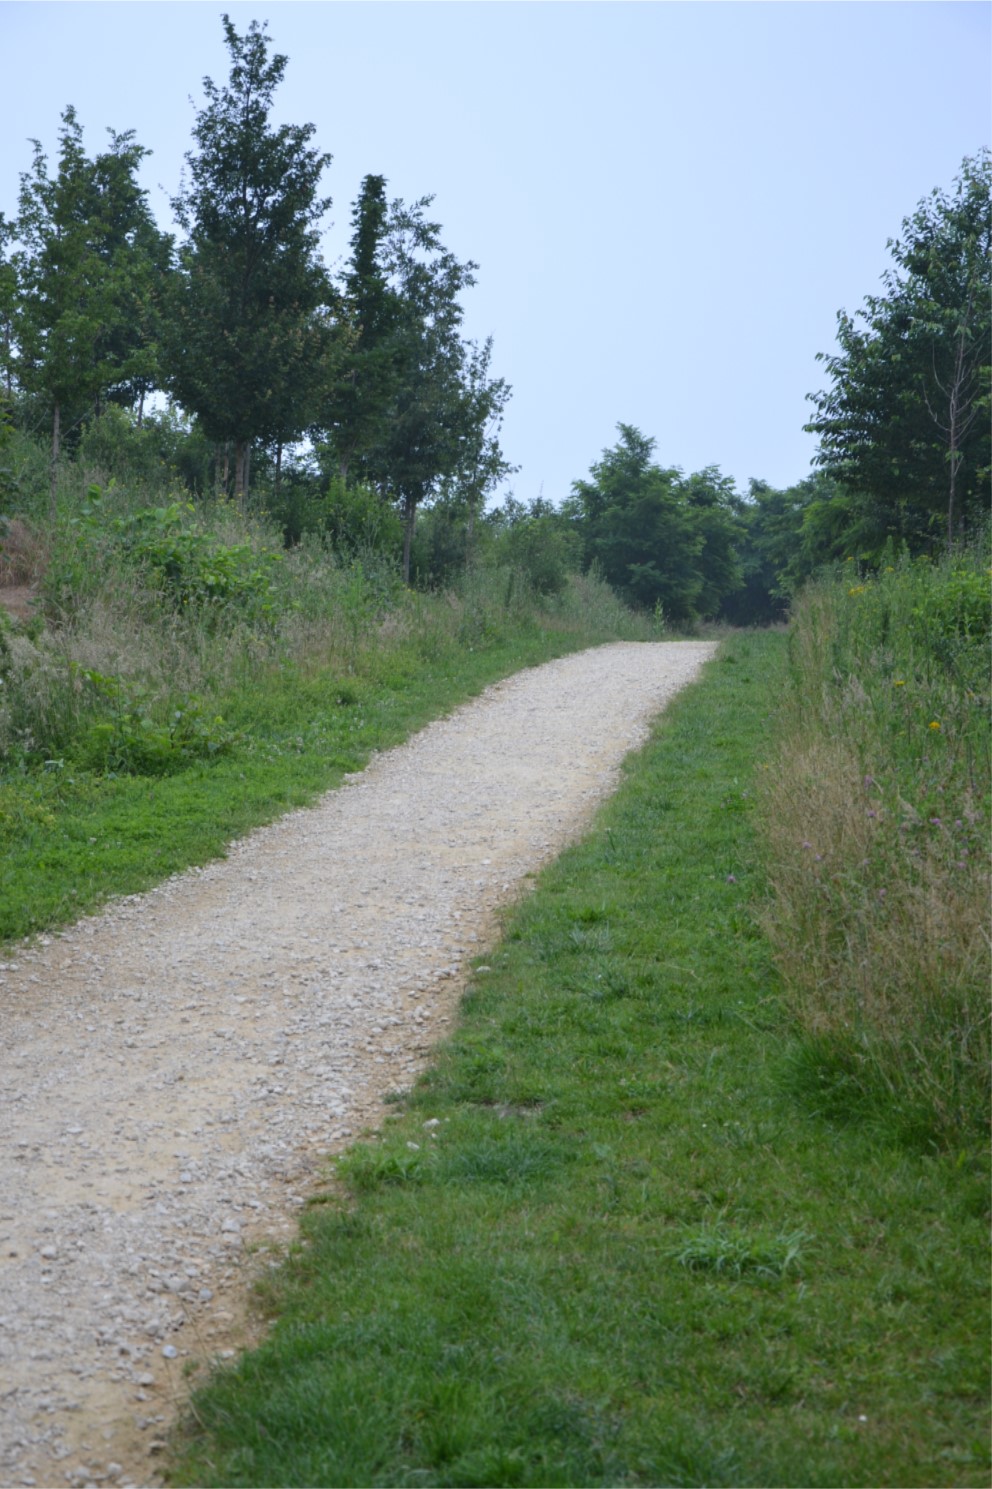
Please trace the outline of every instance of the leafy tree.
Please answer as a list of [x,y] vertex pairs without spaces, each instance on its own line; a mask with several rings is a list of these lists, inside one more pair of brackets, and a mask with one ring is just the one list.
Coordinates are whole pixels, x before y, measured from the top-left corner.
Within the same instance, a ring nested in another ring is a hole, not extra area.
[[730,482],[711,467],[686,479],[678,468],[663,469],[651,461],[655,442],[630,425],[619,424],[620,442],[591,467],[591,481],[576,481],[567,508],[581,535],[586,565],[597,563],[607,580],[637,608],[661,608],[667,618],[678,625],[716,614],[724,596],[740,584],[734,544],[738,526],[737,500]]
[[171,243],[156,227],[136,174],[147,151],[136,143],[132,133],[111,133],[110,147],[90,160],[83,149],[82,130],[71,106],[63,112],[57,173],[52,177],[40,145],[35,140],[32,170],[22,174],[17,222],[3,227],[2,237],[16,237],[17,246],[0,273],[0,315],[4,323],[4,358],[7,380],[47,409],[52,427],[51,490],[54,501],[56,471],[66,425],[77,433],[84,419],[108,396],[129,402],[155,382],[155,330],[152,307],[162,275],[168,271]]
[[536,594],[547,596],[559,594],[566,587],[568,575],[581,567],[581,542],[578,531],[566,512],[541,497],[535,498],[528,506],[508,496],[499,508],[487,515],[486,524],[495,535],[494,554],[496,562],[521,571]]
[[279,445],[299,436],[311,420],[309,401],[317,368],[328,350],[330,286],[318,253],[318,225],[331,200],[317,196],[320,177],[332,158],[309,146],[314,125],[271,127],[268,116],[288,59],[270,52],[264,27],[253,21],[243,38],[225,14],[222,22],[231,63],[229,83],[223,89],[205,77],[206,106],[199,112],[193,132],[197,150],[186,155],[190,179],[172,204],[187,237],[180,251],[180,276],[167,343],[168,384],[178,401],[196,414],[208,438],[235,445],[235,495],[243,499],[247,490],[250,443],[260,440]]
[[474,283],[475,263],[462,263],[441,244],[440,225],[428,220],[429,196],[409,206],[398,200],[387,205],[385,180],[379,175],[366,177],[354,211],[350,266],[344,278],[342,300],[346,331],[342,360],[323,402],[320,429],[341,473],[380,490],[384,499],[398,501],[404,520],[403,574],[409,583],[412,544],[417,512],[430,497],[462,491],[469,517],[478,511],[486,491],[509,469],[499,449],[498,428],[509,390],[503,380],[489,378],[490,341],[480,347],[461,338],[461,294]]
[[384,176],[367,175],[352,212],[351,260],[344,276],[339,307],[344,330],[342,359],[331,375],[319,412],[321,431],[341,477],[346,480],[353,467],[365,468],[384,438],[399,375],[396,339],[402,316],[401,296],[391,282],[385,259],[389,217]]
[[20,387],[45,399],[51,414],[51,495],[53,503],[64,416],[76,423],[115,377],[116,368],[104,342],[106,330],[115,320],[112,268],[103,249],[103,231],[95,169],[83,150],[82,131],[72,107],[63,112],[57,174],[52,178],[39,142],[35,140],[32,171],[22,174],[17,227],[19,246],[14,258],[19,290],[14,318],[15,374]]
[[111,402],[137,408],[137,428],[143,427],[145,398],[162,383],[160,347],[173,257],[173,239],[159,230],[135,175],[142,159],[151,153],[136,143],[132,130],[121,135],[111,131],[111,149],[95,158],[94,183],[101,220],[101,233],[97,251],[112,273],[115,311],[112,322],[102,329],[96,353],[112,368],[115,379],[107,394]]
[[747,500],[741,504],[737,551],[742,581],[741,588],[724,597],[720,615],[735,625],[761,625],[785,619],[790,601],[815,570],[849,554],[856,522],[848,495],[827,474],[819,471],[785,490],[773,489],[767,482],[751,479]]
[[896,266],[883,276],[885,295],[868,297],[856,316],[838,315],[839,353],[822,356],[831,379],[830,389],[810,396],[818,415],[806,428],[820,435],[819,465],[844,485],[865,537],[870,534],[875,549],[892,537],[923,547],[941,519],[950,544],[958,539],[969,522],[986,510],[990,465],[990,376],[992,331],[992,159],[987,150],[964,162],[953,193],[934,191],[903,224],[903,236],[888,243]]
[[15,360],[14,349],[14,324],[19,295],[18,273],[12,254],[17,231],[16,222],[9,221],[0,212],[0,372],[3,378],[3,392],[8,408],[13,402],[13,381]]

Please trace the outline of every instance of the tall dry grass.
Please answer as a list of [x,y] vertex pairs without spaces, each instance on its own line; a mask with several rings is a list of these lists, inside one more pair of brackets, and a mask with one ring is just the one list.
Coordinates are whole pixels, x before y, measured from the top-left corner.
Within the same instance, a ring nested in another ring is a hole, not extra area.
[[990,1040],[989,813],[989,584],[981,555],[959,556],[941,565],[896,564],[872,579],[851,574],[811,586],[795,607],[790,638],[790,689],[782,705],[777,746],[765,776],[763,808],[772,896],[766,918],[792,1011],[805,1038],[804,1078],[833,1109],[870,1107],[931,1140],[950,1141],[988,1121]]

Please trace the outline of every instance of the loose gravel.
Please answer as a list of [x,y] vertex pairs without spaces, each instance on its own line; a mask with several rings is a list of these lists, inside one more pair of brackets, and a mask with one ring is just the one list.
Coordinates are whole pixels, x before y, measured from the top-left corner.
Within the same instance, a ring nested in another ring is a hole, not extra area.
[[0,1484],[9,1485],[158,1484],[163,1446],[193,1363],[230,1354],[253,1337],[248,1284],[295,1233],[295,1216],[333,1153],[383,1118],[386,1093],[409,1087],[454,1019],[467,968],[493,943],[498,909],[520,892],[523,879],[575,838],[616,783],[620,760],[645,738],[650,720],[713,652],[709,642],[609,645],[520,673],[373,762],[337,791],[232,845],[225,859],[113,904],[72,928],[0,951],[3,1143],[0,1152]]

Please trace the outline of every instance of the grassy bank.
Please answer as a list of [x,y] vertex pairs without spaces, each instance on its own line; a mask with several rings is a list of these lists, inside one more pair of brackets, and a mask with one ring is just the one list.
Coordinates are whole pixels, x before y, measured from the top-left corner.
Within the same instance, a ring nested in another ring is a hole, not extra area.
[[809,585],[795,608],[777,750],[762,780],[764,833],[773,897],[765,920],[795,1018],[804,1035],[797,1073],[811,1100],[845,1114],[896,1122],[916,1141],[952,1146],[985,1140],[990,1113],[989,835],[992,812],[989,651],[992,623],[987,551],[959,551],[939,562],[898,560],[875,575],[844,574]]
[[540,876],[535,892],[508,918],[504,939],[474,975],[458,1030],[430,1073],[396,1105],[393,1119],[341,1161],[288,1264],[271,1278],[263,1301],[275,1320],[267,1344],[212,1378],[174,1447],[173,1476],[183,1484],[502,1484],[969,1485],[987,1482],[987,1247],[985,1150],[924,1151],[875,1126],[841,1122],[794,1100],[788,1075],[795,1026],[755,914],[766,893],[755,829],[755,789],[788,659],[782,635],[735,639],[661,721],[587,839]]
[[65,924],[114,895],[133,893],[222,853],[231,839],[334,786],[344,775],[506,674],[603,641],[651,636],[651,625],[630,615],[601,582],[573,574],[554,597],[541,596],[514,570],[482,569],[465,574],[456,591],[413,595],[376,559],[346,560],[316,540],[284,553],[278,533],[223,507],[202,517],[178,503],[151,509],[119,492],[106,496],[95,489],[53,530],[20,529],[23,576],[37,576],[39,613],[26,623],[14,623],[0,608],[0,942]]

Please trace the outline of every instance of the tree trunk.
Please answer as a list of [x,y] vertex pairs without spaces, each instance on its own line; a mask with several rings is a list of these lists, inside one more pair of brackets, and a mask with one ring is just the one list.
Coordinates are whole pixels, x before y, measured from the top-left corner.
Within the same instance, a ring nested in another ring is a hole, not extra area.
[[58,464],[60,452],[60,402],[56,399],[53,412],[50,483],[50,512],[53,522],[56,515],[56,499]]
[[409,587],[410,579],[411,550],[417,504],[415,497],[404,495],[404,532],[402,574],[404,583]]
[[277,502],[279,498],[281,477],[281,470],[283,447],[281,439],[277,444],[276,455],[276,462],[274,486],[274,497]]
[[244,473],[245,445],[243,441],[237,440],[234,447],[234,494],[235,500],[240,507],[244,505]]

